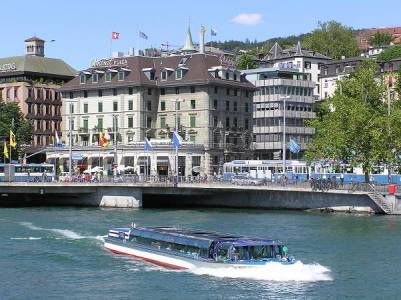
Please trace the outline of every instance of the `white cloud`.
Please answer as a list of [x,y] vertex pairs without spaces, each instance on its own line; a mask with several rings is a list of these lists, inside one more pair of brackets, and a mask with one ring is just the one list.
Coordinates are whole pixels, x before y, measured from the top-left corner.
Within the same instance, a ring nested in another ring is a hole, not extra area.
[[242,13],[233,18],[232,21],[238,24],[250,26],[253,26],[259,24],[263,22],[263,18],[262,14],[258,13]]

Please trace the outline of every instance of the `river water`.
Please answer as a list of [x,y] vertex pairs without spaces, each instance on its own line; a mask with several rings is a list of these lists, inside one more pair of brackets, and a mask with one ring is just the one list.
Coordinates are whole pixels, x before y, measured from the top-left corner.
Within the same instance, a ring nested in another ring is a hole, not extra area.
[[[345,299],[401,299],[401,216],[379,216],[255,210],[212,209],[190,210],[149,209],[135,210],[85,208],[2,208],[0,212],[0,299]],[[129,225],[133,221],[140,225],[167,225],[278,239],[288,244],[290,251],[300,262],[288,268],[277,265],[250,271],[202,269],[191,271],[169,271],[156,266],[107,252],[102,248],[102,239],[110,227]]]

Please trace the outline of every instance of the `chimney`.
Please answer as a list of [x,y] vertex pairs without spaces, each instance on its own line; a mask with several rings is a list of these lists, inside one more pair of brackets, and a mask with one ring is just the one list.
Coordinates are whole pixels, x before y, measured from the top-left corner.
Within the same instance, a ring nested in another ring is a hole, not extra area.
[[205,34],[206,30],[204,26],[202,24],[201,26],[200,35],[199,48],[199,52],[203,54],[204,52],[205,54]]

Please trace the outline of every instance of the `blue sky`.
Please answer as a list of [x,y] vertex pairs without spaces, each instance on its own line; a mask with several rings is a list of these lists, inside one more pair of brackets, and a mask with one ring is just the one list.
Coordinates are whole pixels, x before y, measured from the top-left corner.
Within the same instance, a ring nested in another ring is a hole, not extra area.
[[[162,1],[157,0],[149,1],[121,0],[115,1],[69,0],[65,1],[47,0],[36,1],[30,0],[1,0],[0,30],[3,39],[0,45],[0,57],[19,55],[25,53],[23,40],[35,34],[45,40],[57,40],[46,45],[46,56],[61,58],[77,69],[87,68],[93,58],[109,56],[111,31],[120,32],[120,40],[113,42],[113,51],[127,51],[129,47],[160,47],[161,43],[168,41],[171,45],[182,45],[190,17],[193,39],[197,42],[200,24],[204,24],[208,30],[206,41],[210,40],[210,26],[218,31],[217,40],[240,40],[251,39],[263,40],[273,37],[304,33],[316,28],[318,21],[336,20],[354,28],[401,26],[400,12],[401,8],[401,0],[280,0],[245,0]],[[148,41],[138,39],[138,30],[145,32],[149,37]]]

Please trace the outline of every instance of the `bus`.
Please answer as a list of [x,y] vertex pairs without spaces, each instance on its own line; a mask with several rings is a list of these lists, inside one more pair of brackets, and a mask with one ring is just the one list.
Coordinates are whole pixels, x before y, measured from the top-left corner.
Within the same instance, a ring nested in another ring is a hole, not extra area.
[[[228,162],[223,165],[223,178],[226,180],[231,180],[235,176],[245,176],[253,178],[258,178],[265,179],[269,181],[276,180],[283,175],[283,165],[281,160],[233,160],[235,161]],[[286,160],[286,175],[289,180],[306,181],[309,179],[309,170],[306,161],[290,160]]]
[[[20,164],[11,164],[12,168],[14,168],[14,175],[13,182],[51,182],[55,180],[55,168],[53,164],[49,164],[45,163],[41,164]],[[3,162],[0,166],[0,182],[9,181],[5,177],[4,168],[5,170],[5,165]]]

